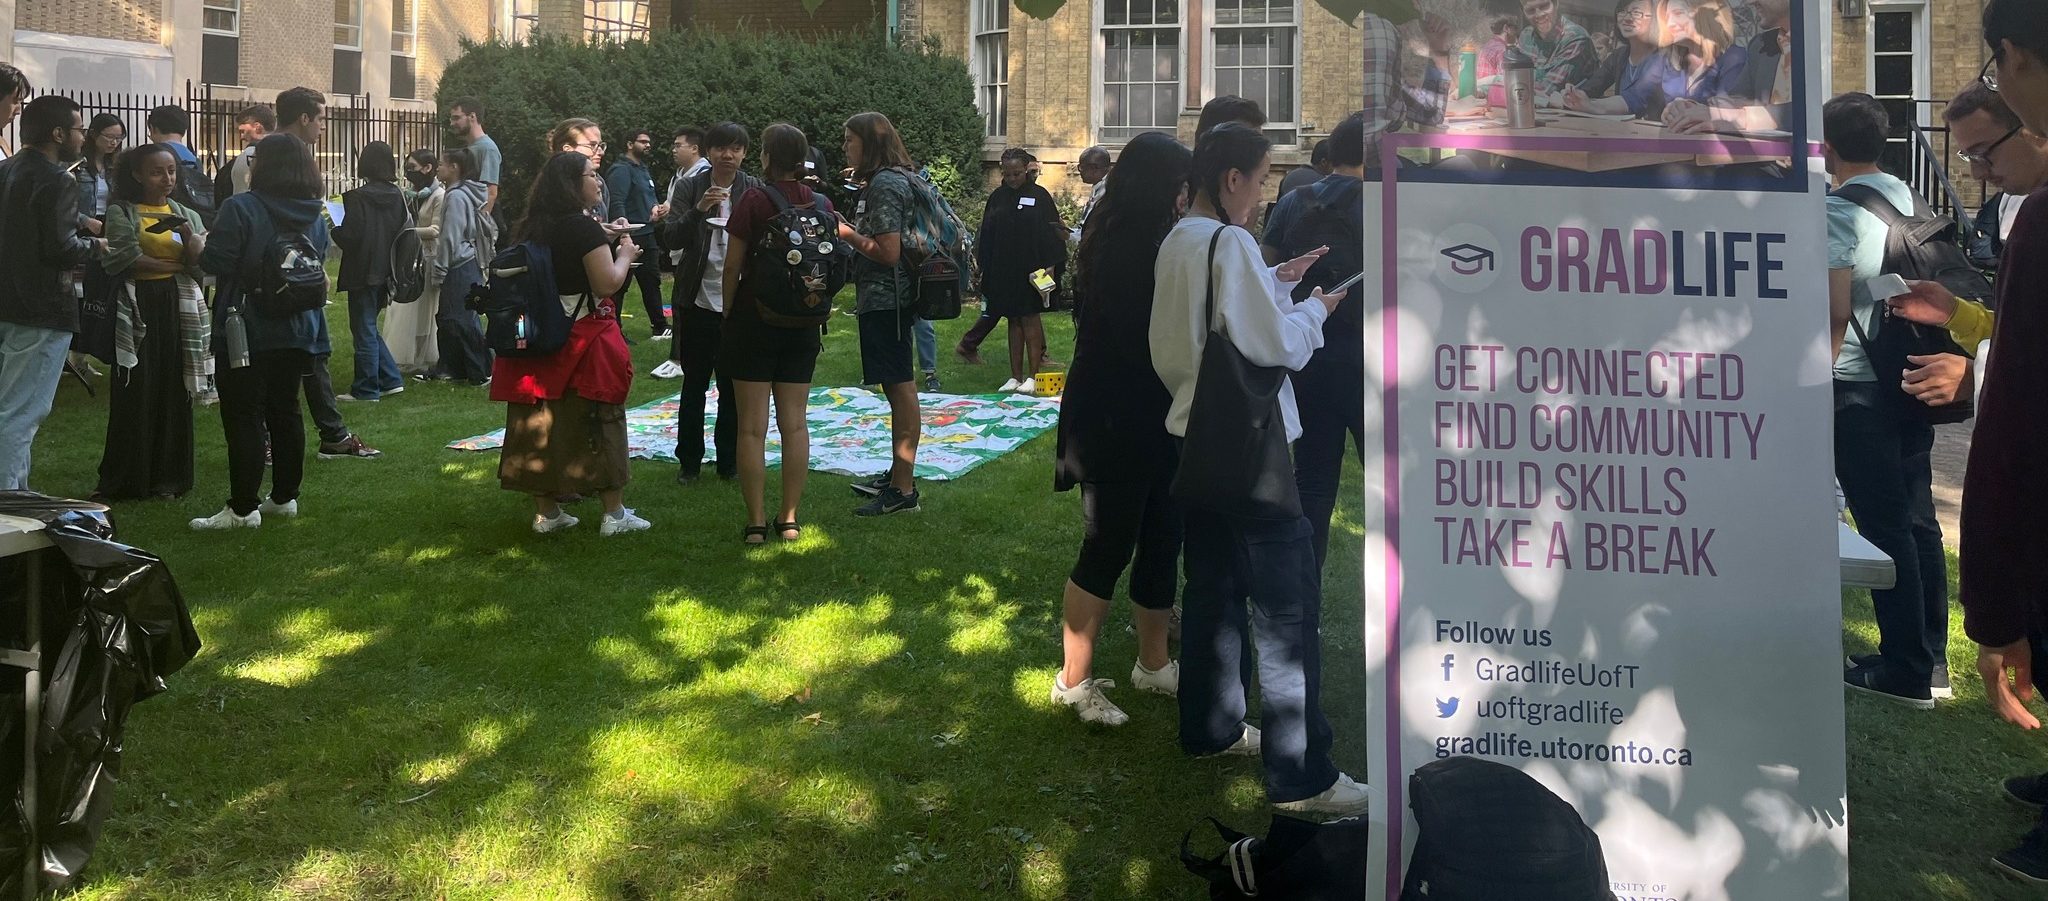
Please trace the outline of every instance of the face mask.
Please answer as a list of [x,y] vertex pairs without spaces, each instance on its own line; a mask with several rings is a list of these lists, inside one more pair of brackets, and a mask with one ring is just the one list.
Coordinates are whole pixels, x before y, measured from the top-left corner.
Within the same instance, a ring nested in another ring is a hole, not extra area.
[[422,172],[408,168],[405,174],[408,181],[415,190],[423,189],[434,181],[434,175],[430,172]]

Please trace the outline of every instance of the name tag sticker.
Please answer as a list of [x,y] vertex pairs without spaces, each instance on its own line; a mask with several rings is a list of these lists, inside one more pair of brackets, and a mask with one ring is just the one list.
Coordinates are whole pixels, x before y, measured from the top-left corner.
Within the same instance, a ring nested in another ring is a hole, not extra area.
[[815,162],[806,160],[804,164],[804,168],[812,170],[815,170],[816,166]]
[[1033,197],[1021,197],[1018,202],[1020,209],[1035,206],[1037,200]]
[[857,203],[856,210],[857,215],[863,214],[865,213],[867,204],[864,199]]

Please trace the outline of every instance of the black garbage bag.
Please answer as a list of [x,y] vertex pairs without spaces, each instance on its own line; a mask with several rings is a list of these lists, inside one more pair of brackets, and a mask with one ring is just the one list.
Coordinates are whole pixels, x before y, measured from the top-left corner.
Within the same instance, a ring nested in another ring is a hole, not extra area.
[[36,810],[26,810],[22,793],[22,681],[15,670],[0,669],[0,722],[7,724],[0,742],[0,781],[11,797],[9,816],[0,817],[0,898],[20,896],[30,815],[38,827],[38,890],[47,893],[70,885],[88,860],[101,832],[120,773],[126,719],[133,704],[166,690],[165,678],[191,660],[201,646],[186,606],[166,565],[153,554],[118,543],[105,506],[52,498],[30,492],[0,491],[0,513],[42,521],[54,549],[45,551],[39,597],[27,597],[25,557],[0,559],[0,634],[19,642],[25,630],[27,605],[36,604],[41,615],[43,663],[39,727],[36,737]]
[[1194,829],[1184,834],[1181,850],[1183,866],[1210,883],[1210,898],[1219,901],[1258,898],[1278,898],[1293,901],[1356,901],[1364,896],[1368,825],[1363,817],[1349,817],[1322,823],[1275,814],[1264,839],[1239,833],[1212,817],[1208,819],[1228,848],[1217,858],[1196,857],[1189,848]]

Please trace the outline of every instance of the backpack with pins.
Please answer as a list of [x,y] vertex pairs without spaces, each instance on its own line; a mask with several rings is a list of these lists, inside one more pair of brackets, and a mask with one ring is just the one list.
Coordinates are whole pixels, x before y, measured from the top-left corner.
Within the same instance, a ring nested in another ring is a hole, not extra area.
[[819,209],[815,199],[796,207],[771,183],[762,183],[761,188],[775,205],[776,215],[768,221],[764,236],[749,251],[745,266],[746,285],[764,323],[780,327],[816,327],[828,324],[833,309],[832,300],[845,283],[847,268],[837,238],[837,221]]
[[[1849,184],[1830,193],[1853,203],[1877,217],[1887,226],[1882,272],[1909,279],[1937,281],[1957,297],[1990,304],[1994,290],[1958,242],[1960,231],[1953,220],[1932,212],[1922,198],[1915,194],[1911,214],[1901,212],[1874,188],[1864,184]],[[1962,422],[1974,416],[1975,378],[1969,367],[1952,403],[1931,407],[1905,393],[1896,379],[1884,375],[1915,368],[1907,357],[1946,354],[1974,357],[1974,348],[1960,348],[1945,328],[1921,325],[1892,314],[1887,305],[1880,301],[1872,330],[1853,314],[1848,322],[1880,383],[1889,385],[1891,399],[1935,425]]]
[[258,256],[253,290],[247,292],[254,312],[261,315],[281,318],[324,308],[329,298],[329,281],[322,257],[303,230],[287,230],[278,226],[265,208],[258,204],[272,237]]
[[908,267],[914,280],[913,310],[919,318],[930,320],[950,320],[960,317],[963,302],[973,283],[974,256],[971,250],[969,232],[955,211],[930,182],[906,167],[890,169],[905,178],[912,194],[912,207],[900,235],[903,258],[901,264]]

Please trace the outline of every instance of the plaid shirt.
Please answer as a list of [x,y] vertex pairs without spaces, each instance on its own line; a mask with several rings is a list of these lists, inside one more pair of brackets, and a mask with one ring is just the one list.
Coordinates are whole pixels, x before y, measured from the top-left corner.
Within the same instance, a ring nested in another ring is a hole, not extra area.
[[1378,167],[1381,135],[1400,130],[1403,124],[1435,125],[1443,122],[1445,102],[1452,86],[1449,74],[1432,63],[1428,66],[1420,87],[1407,85],[1402,81],[1402,40],[1398,29],[1388,20],[1369,12],[1363,15],[1361,28],[1364,41],[1364,99],[1366,162],[1368,168]]

